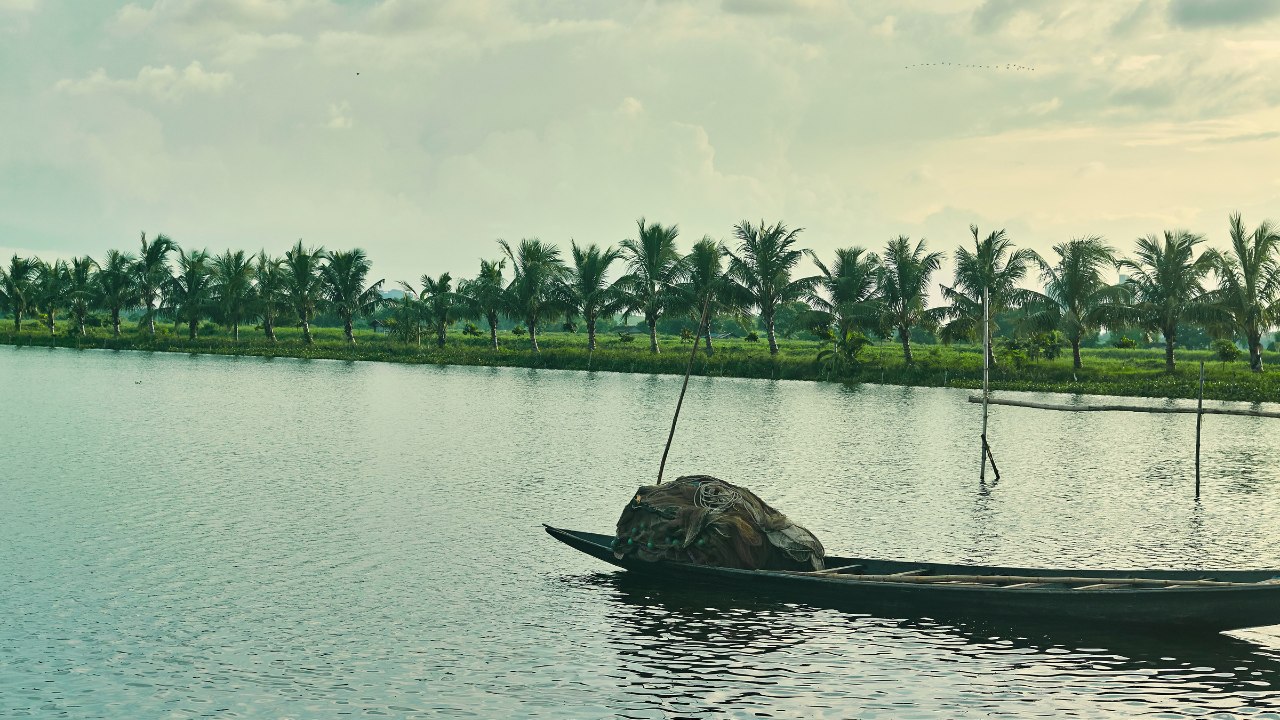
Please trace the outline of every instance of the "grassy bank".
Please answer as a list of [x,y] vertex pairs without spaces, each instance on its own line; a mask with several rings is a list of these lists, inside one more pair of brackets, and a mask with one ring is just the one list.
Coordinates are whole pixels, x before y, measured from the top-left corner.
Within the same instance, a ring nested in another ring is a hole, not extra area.
[[[56,337],[32,325],[19,334],[0,331],[0,343],[29,347],[60,347],[323,359],[605,371],[631,373],[684,374],[690,348],[676,337],[661,336],[662,354],[651,355],[646,336],[625,344],[614,335],[603,335],[595,353],[587,352],[585,333],[547,333],[539,335],[540,353],[529,352],[527,339],[504,334],[496,351],[489,346],[487,338],[471,338],[451,333],[443,350],[432,343],[406,345],[383,334],[357,330],[357,345],[347,346],[339,329],[317,328],[315,345],[304,345],[299,329],[279,329],[277,343],[269,342],[260,331],[242,329],[238,344],[221,331],[193,340],[165,331],[154,340],[133,330],[118,339],[98,327],[82,339],[60,324]],[[1162,349],[1122,350],[1107,348],[1083,350],[1084,369],[1074,371],[1069,357],[1023,363],[1020,368],[1004,362],[991,372],[992,387],[997,389],[1126,396],[1195,398],[1200,360],[1207,360],[1205,398],[1257,402],[1280,402],[1280,373],[1252,374],[1241,361],[1224,365],[1210,358],[1209,351],[1178,351],[1178,371],[1166,374]],[[916,363],[904,365],[900,345],[886,342],[866,349],[857,369],[844,376],[830,376],[814,362],[819,343],[782,340],[779,356],[770,357],[765,343],[734,339],[716,341],[716,352],[711,358],[700,352],[692,368],[696,375],[750,378],[881,383],[912,386],[977,388],[981,387],[981,351],[976,345],[915,346]],[[1273,367],[1280,362],[1279,353],[1266,353],[1265,362]]]

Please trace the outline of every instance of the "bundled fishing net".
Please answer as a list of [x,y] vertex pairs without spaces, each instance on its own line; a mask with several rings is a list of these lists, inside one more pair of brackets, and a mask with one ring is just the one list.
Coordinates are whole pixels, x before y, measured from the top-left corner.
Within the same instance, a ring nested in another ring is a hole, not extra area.
[[769,506],[748,490],[710,476],[683,476],[670,483],[641,487],[622,512],[612,546],[617,559],[632,555],[646,561],[662,560],[741,569],[804,570],[823,570],[823,545],[809,532]]

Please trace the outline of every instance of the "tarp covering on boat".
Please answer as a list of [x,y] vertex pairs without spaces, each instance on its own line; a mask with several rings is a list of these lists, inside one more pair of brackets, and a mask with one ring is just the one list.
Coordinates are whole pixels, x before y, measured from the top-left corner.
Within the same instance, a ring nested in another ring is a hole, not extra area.
[[641,487],[621,513],[612,547],[618,560],[630,554],[646,561],[662,560],[742,569],[797,570],[823,570],[824,548],[814,535],[769,506],[747,489],[710,476],[694,475],[681,477],[672,482]]

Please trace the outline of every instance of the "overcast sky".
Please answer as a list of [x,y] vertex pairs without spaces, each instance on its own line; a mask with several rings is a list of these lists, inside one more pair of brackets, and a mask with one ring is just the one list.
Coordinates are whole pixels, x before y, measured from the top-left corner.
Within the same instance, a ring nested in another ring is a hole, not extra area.
[[414,280],[424,272],[474,276],[480,257],[498,257],[497,238],[612,244],[633,234],[637,217],[680,225],[682,249],[705,234],[728,239],[736,222],[749,218],[803,227],[802,244],[823,253],[852,244],[878,249],[893,235],[927,236],[932,248],[953,251],[976,222],[984,233],[1006,227],[1016,243],[1042,251],[1075,235],[1100,234],[1126,252],[1138,235],[1185,226],[1223,242],[1229,211],[1240,210],[1248,224],[1280,216],[1280,0],[928,1],[720,0],[701,2],[614,0],[507,1],[163,0],[125,4],[0,0],[0,251],[67,255],[136,248],[139,231],[167,233],[185,247],[265,249],[278,254],[297,240],[333,249],[366,248],[378,278]]

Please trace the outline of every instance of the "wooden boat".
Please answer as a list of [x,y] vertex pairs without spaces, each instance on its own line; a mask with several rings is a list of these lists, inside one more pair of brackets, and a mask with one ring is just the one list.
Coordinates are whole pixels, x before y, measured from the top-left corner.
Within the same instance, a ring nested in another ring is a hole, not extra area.
[[819,604],[832,602],[891,617],[953,617],[1043,619],[1154,626],[1166,625],[1206,631],[1220,631],[1280,623],[1280,570],[1212,571],[1143,570],[1069,570],[920,563],[833,556],[826,557],[827,570],[810,572],[743,570],[660,561],[651,563],[628,556],[617,560],[610,547],[613,536],[544,526],[548,534],[567,545],[615,566],[662,578],[752,589],[798,601]]

